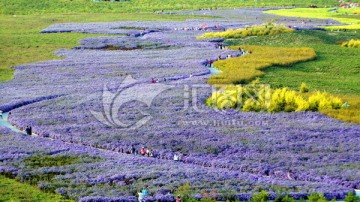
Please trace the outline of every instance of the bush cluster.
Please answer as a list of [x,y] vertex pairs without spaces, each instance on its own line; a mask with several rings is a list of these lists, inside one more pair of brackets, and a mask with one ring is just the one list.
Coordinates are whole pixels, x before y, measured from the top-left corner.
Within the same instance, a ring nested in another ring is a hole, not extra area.
[[234,86],[227,86],[220,90],[215,92],[207,99],[206,104],[208,106],[217,108],[222,110],[229,109],[236,109],[249,112],[249,111],[253,111],[257,112],[261,111],[272,112],[279,112],[283,111],[287,112],[300,111],[320,111],[334,109],[340,109],[343,103],[343,102],[340,98],[332,96],[325,92],[321,92],[317,91],[307,98],[304,97],[295,91],[287,88],[275,89],[271,89],[265,85],[261,85],[259,86],[255,85],[243,86],[238,85]]
[[212,32],[206,33],[198,37],[198,39],[211,38],[227,38],[225,39],[241,38],[249,36],[260,36],[271,35],[275,35],[287,32],[291,32],[295,30],[284,25],[269,23],[265,24],[249,26],[245,26],[244,28],[234,29],[230,29],[223,32]]
[[342,43],[342,47],[347,47],[356,48],[360,48],[360,40],[358,40],[350,39],[352,40]]

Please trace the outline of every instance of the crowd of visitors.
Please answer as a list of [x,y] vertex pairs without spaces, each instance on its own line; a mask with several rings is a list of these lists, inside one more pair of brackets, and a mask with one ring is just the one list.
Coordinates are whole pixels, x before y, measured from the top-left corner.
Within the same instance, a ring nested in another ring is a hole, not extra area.
[[[225,56],[219,55],[216,60],[206,60],[206,63],[205,61],[204,65],[209,68],[213,67],[213,63],[216,61],[225,59],[229,59],[230,58],[242,56],[246,54],[251,54],[252,52],[250,51],[248,52],[240,47],[238,49],[239,53],[235,55],[227,54],[229,55]],[[220,43],[218,44],[216,44],[216,48],[221,49],[226,49],[228,48],[224,45]]]
[[[141,147],[141,149],[136,149],[135,146],[131,146],[129,150],[125,152],[128,154],[140,155],[142,156],[156,158],[160,158],[159,154],[157,153],[152,149],[148,148],[145,146]],[[183,160],[184,155],[180,152],[175,152],[173,155],[173,160],[178,162]],[[163,158],[167,159],[170,157],[165,158],[165,157]]]

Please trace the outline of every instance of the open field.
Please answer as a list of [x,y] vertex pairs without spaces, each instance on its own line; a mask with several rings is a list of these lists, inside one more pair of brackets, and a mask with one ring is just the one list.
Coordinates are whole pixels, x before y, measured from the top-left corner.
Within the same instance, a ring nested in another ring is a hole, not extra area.
[[317,57],[314,49],[308,48],[284,48],[274,47],[252,46],[245,46],[236,46],[230,47],[234,50],[238,50],[240,48],[245,50],[249,53],[241,57],[230,58],[226,60],[217,61],[213,64],[222,72],[209,78],[208,83],[213,85],[220,84],[244,84],[248,83],[253,80],[264,75],[264,70],[269,67],[274,66],[290,66],[300,62],[304,62],[306,61],[313,60]]
[[[182,16],[147,14],[146,13],[140,14],[127,13],[127,14],[114,14],[108,14],[58,14],[36,15],[18,15],[14,16],[8,15],[2,15],[0,19],[0,32],[1,40],[0,50],[1,54],[0,63],[0,81],[4,81],[12,79],[14,71],[9,67],[26,63],[54,59],[61,59],[52,52],[62,48],[70,48],[76,46],[80,39],[93,36],[99,36],[94,34],[72,33],[61,33],[49,35],[38,33],[43,29],[50,25],[55,23],[78,22],[91,22],[129,20],[139,20],[143,19],[152,20],[178,20],[178,21],[187,19],[190,16]],[[207,18],[201,16],[197,18]]]
[[278,47],[309,47],[314,48],[317,55],[317,59],[313,61],[293,65],[291,68],[285,67],[272,67],[267,69],[265,75],[262,79],[263,83],[268,83],[275,87],[283,87],[287,86],[293,88],[297,88],[303,82],[307,83],[311,89],[324,90],[331,93],[338,94],[355,95],[359,96],[360,88],[357,84],[359,73],[359,62],[358,58],[360,51],[355,48],[345,48],[341,46],[342,42],[355,38],[360,38],[360,34],[352,32],[346,33],[315,31],[300,31],[295,33],[287,33],[280,35],[265,37],[260,37],[235,40],[228,43],[235,45],[247,44],[250,45],[260,45]]
[[[2,0],[0,2],[1,13],[6,14],[11,14],[56,13],[106,13],[111,12],[111,13],[146,12],[151,12],[165,10],[165,11],[182,10],[194,10],[202,8],[223,8],[246,7],[277,6],[298,6],[307,7],[314,4],[321,7],[338,5],[338,0],[268,0],[246,1],[227,0],[225,1],[201,0],[194,1],[192,0],[170,0],[166,1],[158,0],[135,0],[111,3],[112,2],[94,2],[86,0],[45,0],[37,1],[17,0],[10,1]],[[359,2],[359,0],[355,0],[352,2]]]
[[[24,0],[0,1],[1,12],[9,14],[1,16],[1,57],[2,67],[0,87],[0,111],[9,112],[9,119],[1,118],[21,130],[32,126],[32,136],[20,134],[0,126],[0,180],[7,183],[0,193],[7,193],[0,200],[16,200],[10,188],[26,184],[37,187],[43,192],[27,194],[39,198],[45,192],[57,194],[52,201],[61,201],[60,197],[82,202],[105,201],[137,202],[138,191],[145,190],[151,192],[142,201],[174,202],[177,194],[181,195],[183,202],[196,201],[262,201],[288,195],[296,199],[317,198],[313,193],[320,193],[325,198],[314,201],[340,200],[360,187],[360,152],[359,143],[360,125],[355,123],[360,113],[359,61],[360,49],[341,47],[343,42],[359,38],[359,33],[313,31],[314,26],[326,25],[328,19],[315,19],[303,26],[303,19],[263,14],[264,8],[181,11],[174,10],[214,7],[263,6],[265,1],[179,1],[151,1],[139,0],[111,3],[95,3],[78,0],[33,1],[26,4]],[[304,81],[311,91],[302,95],[309,96],[316,90],[326,91],[341,98],[350,104],[349,108],[320,111],[330,116],[313,111],[291,112],[245,112],[233,109],[221,110],[207,107],[204,102],[216,89],[207,83],[212,78],[222,75],[224,79],[237,78],[229,83],[239,82],[239,76],[247,75],[249,69],[239,65],[250,61],[255,64],[262,60],[261,74],[244,79],[245,84],[260,75],[261,86],[275,88],[288,87],[296,91]],[[230,40],[218,39],[196,39],[205,33],[271,22],[303,28],[296,31],[267,36],[253,36]],[[271,1],[267,5],[314,4],[331,6],[338,1]],[[224,73],[211,76],[211,69],[207,67],[207,61],[221,59],[213,64]],[[217,48],[225,43],[236,47],[232,49]],[[240,55],[239,46],[252,53]],[[165,15],[170,10],[183,15]],[[151,13],[130,13],[138,10]],[[9,65],[15,69],[13,78]],[[152,13],[163,9],[164,13]],[[224,59],[231,54],[232,59]]]
[[345,24],[341,26],[332,26],[330,23],[323,27],[329,30],[345,29],[350,30],[360,30],[360,8],[341,8],[337,9],[331,8],[298,8],[296,9],[273,10],[271,10],[266,12],[266,13],[279,15],[293,17],[313,18],[326,19],[333,19]]
[[[360,51],[355,48],[345,48],[341,46],[342,42],[354,38],[360,38],[359,33],[344,33],[316,31],[302,31],[294,33],[287,33],[280,35],[265,37],[259,37],[247,39],[241,39],[228,42],[234,45],[244,44],[274,46],[275,47],[303,47],[305,46],[314,48],[317,55],[317,59],[313,61],[293,65],[289,67],[274,66],[266,69],[264,75],[261,79],[261,82],[269,84],[274,88],[285,87],[290,87],[296,90],[303,81],[310,87],[311,91],[318,90],[326,91],[335,95],[344,95],[346,101],[351,102],[351,106],[348,110],[343,109],[336,112],[327,113],[337,118],[342,117],[341,120],[352,120],[353,122],[360,123],[360,107],[358,102],[360,89],[358,84],[359,76],[359,62],[358,58]],[[347,95],[351,98],[346,99]]]

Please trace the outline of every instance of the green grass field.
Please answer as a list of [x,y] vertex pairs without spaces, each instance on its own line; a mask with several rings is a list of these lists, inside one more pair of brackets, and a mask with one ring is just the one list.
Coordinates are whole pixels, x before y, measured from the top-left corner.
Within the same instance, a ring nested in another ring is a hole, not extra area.
[[329,26],[323,27],[330,30],[333,29],[335,30],[340,29],[360,29],[360,8],[340,8],[336,10],[328,8],[297,8],[295,9],[291,9],[271,10],[267,11],[264,13],[274,14],[283,16],[296,17],[310,18],[327,19],[333,19],[342,23],[346,25],[340,26]]
[[[106,13],[110,12],[114,13],[135,12],[142,12],[146,11],[151,12],[163,10],[169,11],[174,10],[184,10],[204,8],[222,8],[245,7],[276,6],[298,6],[307,7],[314,4],[321,7],[338,5],[338,0],[259,0],[255,1],[245,0],[166,0],[168,1],[160,0],[133,0],[121,2],[94,2],[91,0],[40,0],[36,1],[20,0],[0,0],[0,13],[7,14],[16,14],[61,13]],[[359,0],[355,0],[353,2],[359,2]]]
[[324,90],[334,94],[355,95],[360,96],[360,86],[358,85],[359,75],[359,68],[360,62],[358,57],[360,54],[360,50],[353,48],[345,48],[341,46],[342,41],[346,41],[352,38],[360,38],[360,33],[343,33],[333,32],[311,31],[300,31],[296,32],[264,37],[255,37],[228,41],[232,45],[258,45],[280,47],[310,47],[315,49],[317,56],[317,60],[296,64],[290,67],[279,67],[275,66],[265,69],[266,75],[262,78],[262,82],[271,84],[275,88],[288,86],[295,89],[303,82],[307,83],[312,89]]
[[[73,201],[65,199],[60,195],[54,194],[57,187],[56,184],[52,184],[52,186],[40,186],[42,189],[38,189],[39,184],[52,182],[54,176],[59,173],[54,172],[50,172],[46,174],[39,175],[35,172],[30,174],[25,178],[20,177],[16,175],[15,179],[8,178],[8,175],[0,175],[0,202],[3,201],[47,201],[51,202],[64,201]],[[28,171],[32,170],[33,171],[42,168],[59,167],[69,165],[89,163],[97,162],[103,160],[99,157],[86,155],[73,156],[69,155],[56,156],[41,154],[35,154],[18,162],[18,166],[25,168]]]
[[[191,16],[159,15],[151,13],[152,11],[209,8],[251,6],[275,6],[288,5],[307,6],[313,4],[320,6],[338,5],[337,0],[304,0],[306,1],[294,0],[289,1],[283,0],[234,1],[236,0],[217,1],[213,0],[201,0],[197,1],[189,0],[170,0],[165,2],[161,0],[135,0],[123,2],[93,2],[90,0],[43,0],[39,1],[17,0],[0,0],[0,20],[0,82],[12,79],[14,71],[9,67],[21,64],[59,58],[52,53],[59,48],[70,48],[76,45],[79,39],[95,35],[75,33],[68,33],[45,35],[47,34],[39,34],[39,31],[54,23],[71,22],[89,22],[131,20],[185,20]],[[201,16],[193,16],[191,17],[201,18]]]
[[262,83],[270,84],[272,88],[289,87],[293,89],[297,89],[303,81],[309,86],[311,91],[319,90],[328,92],[335,95],[339,96],[350,103],[350,108],[336,111],[331,110],[323,113],[342,120],[360,123],[360,88],[359,84],[360,72],[360,59],[359,61],[360,50],[355,48],[346,48],[341,46],[342,42],[354,38],[360,38],[360,33],[351,32],[334,32],[312,31],[296,31],[298,32],[287,33],[271,36],[265,36],[240,39],[228,41],[230,45],[258,45],[280,47],[310,47],[315,49],[317,55],[317,59],[312,61],[295,64],[289,67],[273,66],[264,70],[265,74],[261,79]]
[[[208,83],[214,85],[221,84],[219,85],[228,84],[241,84],[248,83],[256,78],[264,75],[263,71],[267,68],[275,65],[288,66],[297,63],[312,60],[316,58],[316,54],[314,50],[310,48],[293,48],[275,47],[253,46],[240,46],[244,49],[252,53],[241,57],[229,58],[231,59],[215,61],[214,65],[222,72],[220,74],[214,75],[208,79]],[[239,46],[233,46],[232,49],[237,50],[240,48]]]
[[36,202],[40,201],[49,202],[69,202],[73,200],[68,200],[63,198],[59,195],[48,193],[43,192],[37,188],[33,186],[21,183],[16,181],[17,180],[10,179],[0,175],[0,201],[23,202],[21,201],[32,202]]

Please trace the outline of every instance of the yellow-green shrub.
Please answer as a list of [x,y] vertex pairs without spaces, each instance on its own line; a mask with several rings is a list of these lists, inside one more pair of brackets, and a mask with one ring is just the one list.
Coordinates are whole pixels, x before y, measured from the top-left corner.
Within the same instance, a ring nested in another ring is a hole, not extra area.
[[307,111],[309,108],[309,102],[302,97],[301,96],[297,96],[295,99],[295,101],[297,105],[297,107],[295,111]]
[[264,111],[264,104],[261,102],[259,102],[253,99],[247,99],[244,103],[243,108],[242,106],[242,110],[248,112],[253,111],[257,112],[262,111]]
[[319,111],[333,109],[340,109],[342,105],[343,104],[341,99],[336,97],[330,96],[328,93],[324,92],[316,92],[316,93],[310,96],[309,99],[309,109],[312,111]]
[[251,53],[244,56],[232,58],[224,60],[215,61],[214,66],[223,72],[219,74],[214,75],[209,78],[208,83],[213,85],[222,84],[241,84],[249,82],[257,77],[263,76],[264,72],[260,71],[266,68],[274,65],[278,65],[285,66],[294,64],[298,62],[306,61],[311,60],[316,58],[316,54],[313,48],[289,48],[273,47],[251,46],[233,46],[232,49],[236,50],[240,48],[244,49]]
[[350,41],[342,43],[342,47],[349,47],[356,48],[360,48],[360,40],[356,40],[352,39]]
[[273,93],[271,97],[270,105],[267,111],[270,112],[277,112],[284,111],[288,112],[297,111],[304,111],[308,110],[307,106],[304,102],[306,101],[303,98],[294,91],[290,90],[287,88],[284,88],[280,89],[276,89]]
[[[340,109],[343,103],[341,99],[330,95],[325,92],[316,92],[307,99],[306,99],[300,94],[293,90],[286,88],[276,89],[274,90],[268,89],[264,86],[249,85],[245,87],[237,85],[238,86],[230,85],[232,86],[227,86],[220,90],[213,93],[211,97],[207,99],[207,105],[209,106],[218,108],[223,110],[232,108],[244,111],[257,111],[277,112],[284,111],[288,112],[299,111],[322,111],[327,110]],[[268,96],[267,93],[271,93]]]
[[301,83],[299,91],[302,93],[310,92],[309,91],[309,89],[307,85],[305,84],[307,83]]
[[348,107],[341,107],[341,109],[338,109],[324,110],[321,112],[329,116],[340,120],[354,122],[360,124],[360,97],[358,96],[347,96],[341,95],[341,97],[342,99],[347,101],[348,103]]
[[250,26],[252,27],[247,26],[244,28],[234,29],[230,29],[223,32],[209,32],[197,37],[197,39],[212,38],[228,38],[226,39],[233,38],[241,38],[249,36],[259,36],[270,35],[274,35],[287,32],[291,32],[295,30],[283,25],[276,24],[270,23],[265,23],[267,24],[256,25]]

